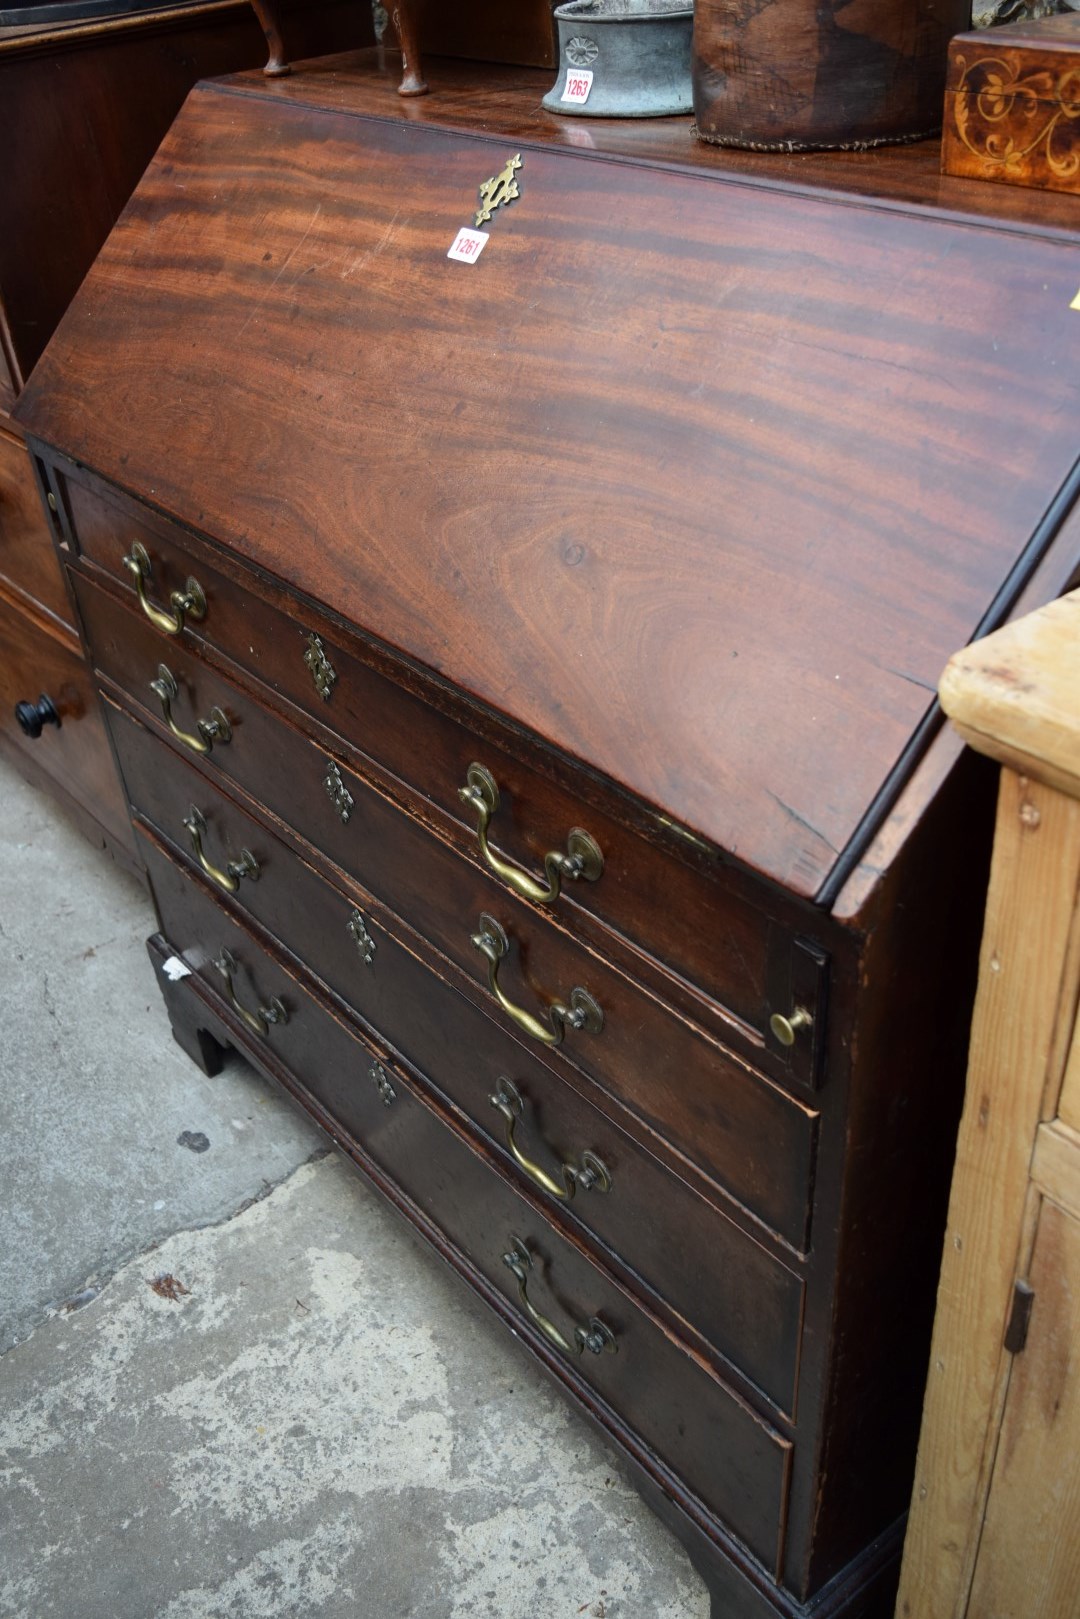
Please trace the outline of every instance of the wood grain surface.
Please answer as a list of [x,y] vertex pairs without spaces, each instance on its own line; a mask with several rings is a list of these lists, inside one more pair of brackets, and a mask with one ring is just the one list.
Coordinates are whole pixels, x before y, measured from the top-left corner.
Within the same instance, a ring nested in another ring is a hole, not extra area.
[[942,169],[950,174],[1080,195],[1080,131],[1076,111],[1080,70],[1080,17],[1070,9],[1062,14],[1030,19],[997,28],[958,34],[950,43],[942,145]]
[[[292,77],[262,84],[264,93],[276,100],[395,119],[488,135],[495,129],[516,142],[622,157],[653,165],[692,166],[701,173],[727,176],[758,187],[873,198],[889,206],[947,211],[955,215],[990,218],[998,228],[1033,229],[1075,237],[1077,216],[1066,198],[1015,187],[992,193],[981,183],[942,174],[938,139],[867,152],[744,152],[701,143],[690,118],[609,119],[554,115],[540,105],[552,83],[552,73],[428,58],[424,65],[431,93],[404,106],[397,92],[401,60],[395,52],[356,52],[305,62]],[[251,87],[250,77],[236,74],[230,82]]]
[[395,1094],[387,1107],[369,1076],[370,1060],[334,1016],[237,920],[223,913],[204,885],[176,869],[143,827],[143,842],[157,903],[171,916],[171,943],[218,994],[223,982],[211,963],[225,945],[239,963],[234,985],[240,1002],[251,1010],[276,993],[287,1007],[288,1021],[269,1030],[264,1044],[288,1065],[293,1081],[323,1104],[354,1141],[392,1176],[397,1185],[512,1302],[511,1317],[527,1344],[539,1338],[520,1305],[516,1283],[501,1260],[515,1235],[524,1239],[537,1258],[530,1290],[539,1308],[572,1334],[574,1321],[600,1315],[621,1346],[619,1353],[557,1357],[591,1385],[603,1408],[632,1422],[640,1438],[710,1510],[720,1515],[768,1570],[776,1570],[792,1443],[741,1400],[587,1255],[581,1244],[497,1169],[475,1141],[467,1146],[460,1124],[421,1101],[403,1066],[383,1057]]
[[15,593],[74,630],[73,614],[25,443],[17,432],[8,431],[4,422],[0,419],[0,577]]
[[948,223],[700,183],[698,177],[529,152],[520,201],[493,222],[487,252],[474,267],[451,263],[445,251],[473,208],[477,184],[505,162],[507,142],[467,140],[403,122],[364,121],[205,86],[195,91],[47,354],[19,414],[29,428],[321,599],[492,706],[548,737],[743,861],[806,895],[819,887],[928,703],[947,654],[965,641],[1077,456],[1076,373],[1058,362],[1077,317],[1067,306],[1080,280],[1080,246],[999,237],[988,274],[984,233]]
[[1076,701],[1080,677],[1080,591],[1074,591],[954,655],[941,678],[942,705],[970,744],[1024,774],[1030,774],[1080,798],[1080,717]]
[[1052,1072],[1056,1025],[1072,1017],[1077,993],[1075,957],[1070,965],[1065,951],[1073,925],[1080,863],[1080,804],[1008,771],[1002,777],[994,856],[969,1065],[969,1081],[954,1173],[920,1443],[898,1608],[900,1619],[949,1619],[966,1608],[989,1483],[997,1423],[987,1415],[1001,1408],[1012,1364],[1002,1344],[1015,1278],[1026,1273],[1025,1218],[1032,1144],[1048,1091],[1055,1095],[1060,1074]]

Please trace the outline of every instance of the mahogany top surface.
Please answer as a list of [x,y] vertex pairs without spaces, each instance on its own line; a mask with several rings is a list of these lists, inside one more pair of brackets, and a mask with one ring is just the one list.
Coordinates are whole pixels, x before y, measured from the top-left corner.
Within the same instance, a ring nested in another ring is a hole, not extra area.
[[859,152],[759,153],[719,147],[697,139],[690,116],[655,119],[591,119],[580,116],[557,117],[539,105],[554,79],[551,71],[424,58],[424,72],[432,94],[415,98],[399,97],[400,58],[395,52],[372,50],[325,57],[298,65],[292,76],[269,80],[257,72],[239,73],[220,82],[286,102],[297,102],[365,117],[383,117],[633,161],[689,168],[766,188],[803,189],[911,209],[924,208],[993,221],[996,228],[1026,228],[1080,235],[1080,198],[1042,193],[1020,186],[1004,188],[942,174],[939,139]]
[[[686,133],[652,124],[604,125],[604,142],[649,153],[649,162],[592,161],[596,124],[566,119],[559,141],[525,146],[520,199],[495,217],[482,259],[466,266],[445,257],[483,182],[519,148],[519,131],[482,109],[510,92],[480,90],[465,134],[460,100],[407,102],[362,64],[347,71],[338,64],[271,84],[252,74],[195,91],[29,382],[17,413],[28,429],[297,587],[797,893],[817,893],[928,707],[946,659],[969,638],[1079,457],[1078,369],[1080,241],[845,198],[729,180],[732,157],[695,145],[690,170],[654,165]],[[514,83],[523,125],[544,74],[469,68],[472,83]]]

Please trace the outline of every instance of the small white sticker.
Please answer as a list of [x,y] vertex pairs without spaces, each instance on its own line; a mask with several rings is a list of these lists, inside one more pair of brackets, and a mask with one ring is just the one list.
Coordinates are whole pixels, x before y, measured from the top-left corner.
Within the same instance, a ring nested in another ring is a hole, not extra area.
[[564,102],[582,105],[588,100],[593,81],[593,73],[592,69],[568,68],[565,85],[560,99]]
[[474,263],[480,255],[489,237],[489,233],[462,226],[448,253],[448,257],[459,262]]
[[1080,311],[1080,291],[1079,290],[1070,305],[1070,309]]
[[178,956],[172,955],[162,963],[162,971],[171,982],[177,982],[190,975],[190,969]]

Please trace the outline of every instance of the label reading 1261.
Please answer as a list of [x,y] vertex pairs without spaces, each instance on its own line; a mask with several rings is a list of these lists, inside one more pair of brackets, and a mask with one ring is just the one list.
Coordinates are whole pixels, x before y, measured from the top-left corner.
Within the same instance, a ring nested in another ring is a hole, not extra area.
[[489,237],[489,233],[462,226],[448,252],[448,257],[459,262],[474,263],[480,255]]
[[568,68],[565,85],[560,99],[564,102],[582,105],[588,100],[593,80],[593,71],[589,69]]

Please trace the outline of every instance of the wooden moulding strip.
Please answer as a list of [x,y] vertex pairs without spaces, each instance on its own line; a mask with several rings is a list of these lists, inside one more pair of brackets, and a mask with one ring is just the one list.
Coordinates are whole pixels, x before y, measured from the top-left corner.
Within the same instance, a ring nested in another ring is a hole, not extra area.
[[1025,1271],[1034,1228],[1028,1201],[1032,1148],[1046,1096],[1055,1084],[1047,1069],[1065,1056],[1055,1031],[1060,1013],[1072,1017],[1076,1003],[1077,954],[1070,948],[1080,872],[1080,803],[1007,770],[1002,774],[994,852],[968,1071],[968,1086],[958,1143],[917,1466],[898,1602],[897,1619],[958,1619],[965,1614],[1011,1357],[1001,1348],[1015,1280]]
[[1073,1217],[1080,1219],[1080,1133],[1059,1121],[1040,1126],[1037,1136],[1032,1168],[1032,1175],[1041,1193]]

